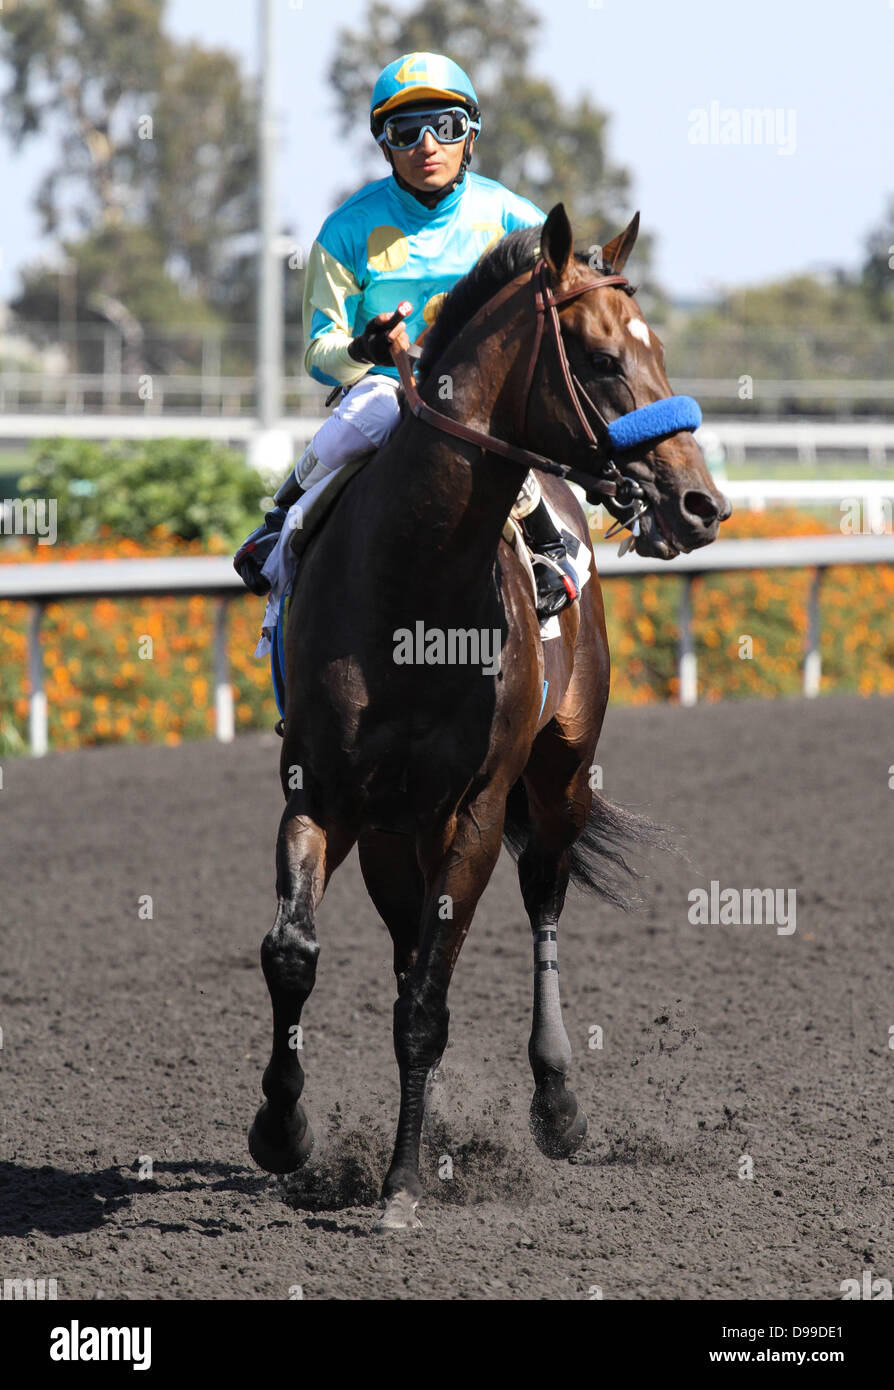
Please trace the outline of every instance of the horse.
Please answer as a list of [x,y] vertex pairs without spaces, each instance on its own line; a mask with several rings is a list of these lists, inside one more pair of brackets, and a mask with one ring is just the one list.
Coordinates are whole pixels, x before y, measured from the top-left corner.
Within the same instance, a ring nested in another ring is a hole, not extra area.
[[[250,1154],[264,1171],[287,1174],[306,1162],[315,1139],[300,1100],[305,1079],[293,1038],[315,980],[319,950],[314,918],[331,876],[356,843],[366,890],[391,935],[397,992],[392,1029],[402,1095],[393,1154],[384,1182],[378,1232],[418,1226],[419,1154],[427,1083],[448,1042],[450,976],[504,841],[513,854],[534,944],[535,986],[529,1058],[535,1084],[529,1120],[537,1147],[551,1159],[569,1158],[583,1142],[588,1122],[567,1082],[572,1059],[558,996],[557,931],[569,881],[624,906],[627,899],[611,875],[629,868],[622,849],[650,835],[649,822],[608,802],[591,787],[591,769],[609,695],[610,663],[601,594],[585,514],[563,476],[594,486],[621,525],[633,525],[636,551],[668,558],[711,542],[732,508],[713,483],[691,432],[674,432],[615,461],[607,419],[670,396],[661,347],[621,273],[637,237],[638,216],[604,248],[599,274],[575,251],[566,209],[558,203],[542,226],[507,234],[452,288],[422,343],[418,392],[402,362],[407,401],[398,428],[340,496],[299,566],[285,636],[286,702],[280,767],[285,804],[276,843],[276,916],[260,950],[273,1013],[273,1049],[261,1083],[265,1098],[249,1131]],[[504,536],[507,519],[532,460],[545,495],[566,528],[584,541],[591,579],[558,618],[560,636],[543,643],[529,571]],[[447,656],[451,634],[464,634],[462,659]],[[499,658],[488,664],[481,655],[492,637]]]

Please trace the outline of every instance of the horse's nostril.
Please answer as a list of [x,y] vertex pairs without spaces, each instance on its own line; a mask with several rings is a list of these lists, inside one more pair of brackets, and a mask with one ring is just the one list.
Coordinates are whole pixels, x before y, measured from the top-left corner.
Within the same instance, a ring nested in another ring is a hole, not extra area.
[[717,520],[719,509],[716,503],[708,493],[698,490],[689,490],[684,495],[682,501],[682,509],[685,515],[699,520],[705,524],[710,524]]

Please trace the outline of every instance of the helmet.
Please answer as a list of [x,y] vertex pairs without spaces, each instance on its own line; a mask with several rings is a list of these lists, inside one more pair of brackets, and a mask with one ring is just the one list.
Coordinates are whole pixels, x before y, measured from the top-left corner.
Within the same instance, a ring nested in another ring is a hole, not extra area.
[[469,109],[475,131],[480,130],[480,113],[476,94],[470,79],[456,63],[442,55],[424,52],[404,54],[384,68],[375,83],[370,104],[370,130],[377,140],[381,134],[385,117],[396,108],[427,100],[455,102]]

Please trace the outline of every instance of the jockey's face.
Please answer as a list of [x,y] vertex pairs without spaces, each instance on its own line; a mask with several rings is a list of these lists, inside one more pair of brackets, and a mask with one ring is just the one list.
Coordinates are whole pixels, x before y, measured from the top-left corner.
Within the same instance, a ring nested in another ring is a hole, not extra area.
[[[407,151],[389,150],[382,146],[386,159],[390,156],[397,172],[406,183],[422,192],[434,192],[442,188],[458,175],[462,161],[464,142],[460,141],[454,144],[443,144],[438,142],[430,131],[426,131],[418,145]],[[475,145],[473,133],[470,149]]]

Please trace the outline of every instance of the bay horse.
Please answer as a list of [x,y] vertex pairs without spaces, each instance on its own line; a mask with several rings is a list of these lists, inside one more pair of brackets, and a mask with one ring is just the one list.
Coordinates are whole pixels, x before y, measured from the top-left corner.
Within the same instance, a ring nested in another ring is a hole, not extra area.
[[[538,1148],[551,1158],[568,1158],[582,1142],[588,1123],[566,1081],[572,1057],[559,1002],[556,936],[569,879],[624,906],[624,894],[605,869],[627,865],[620,850],[626,840],[649,837],[648,823],[593,793],[590,773],[608,699],[610,666],[601,594],[584,513],[559,472],[593,485],[616,517],[630,516],[639,498],[636,551],[668,558],[712,541],[731,508],[712,482],[692,433],[676,433],[624,458],[623,475],[611,458],[606,419],[670,396],[659,340],[646,325],[622,271],[637,236],[638,217],[605,247],[598,275],[573,248],[571,225],[560,203],[540,227],[508,234],[452,289],[424,342],[416,407],[344,491],[304,554],[294,588],[285,641],[287,690],[281,762],[285,807],[276,844],[277,915],[260,951],[273,1009],[273,1046],[262,1084],[265,1099],[249,1132],[250,1153],[263,1170],[285,1174],[306,1162],[314,1139],[300,1100],[305,1079],[293,1038],[314,983],[319,949],[314,917],[331,876],[356,842],[366,889],[391,934],[395,977],[394,1044],[402,1090],[398,1126],[377,1231],[418,1226],[419,1154],[427,1080],[448,1043],[448,985],[475,910],[505,840],[514,853],[535,949],[534,1013],[528,1053],[535,1083],[530,1122]],[[531,461],[546,495],[565,526],[587,545],[591,579],[559,617],[560,637],[542,643],[530,576],[502,533]],[[437,657],[397,660],[398,634],[497,634],[500,669]]]

